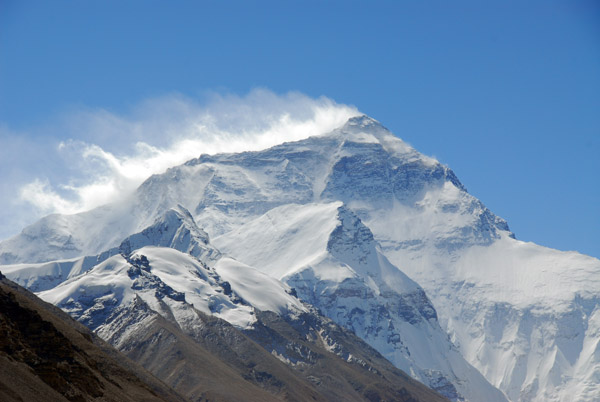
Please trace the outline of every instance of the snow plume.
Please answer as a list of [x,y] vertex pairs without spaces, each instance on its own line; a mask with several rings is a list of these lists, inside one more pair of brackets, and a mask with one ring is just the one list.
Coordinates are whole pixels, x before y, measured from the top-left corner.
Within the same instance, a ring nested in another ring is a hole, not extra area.
[[264,89],[257,89],[244,96],[211,94],[202,102],[179,95],[172,95],[142,102],[125,115],[102,110],[81,110],[69,114],[50,135],[59,139],[46,152],[59,154],[65,169],[61,175],[40,171],[17,191],[21,202],[33,207],[37,216],[55,212],[68,214],[87,210],[111,201],[117,201],[130,193],[149,176],[203,154],[246,151],[263,149],[288,141],[293,141],[328,132],[344,124],[348,118],[360,114],[355,107],[338,104],[325,97],[315,99],[299,93],[279,95]]

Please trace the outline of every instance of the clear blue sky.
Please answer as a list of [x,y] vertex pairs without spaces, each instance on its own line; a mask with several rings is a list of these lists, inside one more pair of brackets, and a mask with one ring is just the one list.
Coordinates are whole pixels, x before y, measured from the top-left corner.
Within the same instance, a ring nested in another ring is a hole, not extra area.
[[[378,120],[423,153],[434,156],[452,168],[471,193],[482,200],[495,213],[507,219],[517,238],[564,250],[577,250],[600,258],[600,1],[303,1],[54,1],[0,0],[0,127],[7,143],[8,133],[22,133],[42,145],[61,134],[40,129],[74,108],[102,108],[115,113],[126,113],[142,101],[176,92],[195,99],[210,91],[243,95],[260,86],[281,94],[297,90],[311,97],[326,96],[340,103],[353,105]],[[3,180],[15,180],[27,170],[26,166],[10,167],[1,164]]]

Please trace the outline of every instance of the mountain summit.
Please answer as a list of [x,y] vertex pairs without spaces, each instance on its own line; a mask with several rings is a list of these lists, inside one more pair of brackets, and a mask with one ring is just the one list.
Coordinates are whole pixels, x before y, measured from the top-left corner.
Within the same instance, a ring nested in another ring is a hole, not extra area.
[[[224,309],[211,309],[206,300],[197,303],[201,311],[222,318],[240,328],[257,328],[262,310],[283,316],[304,315],[316,308],[334,322],[357,335],[401,369],[453,400],[563,401],[600,399],[600,343],[599,320],[600,261],[574,252],[563,252],[516,240],[507,223],[469,193],[450,169],[432,158],[424,156],[368,116],[358,116],[332,132],[250,153],[203,155],[147,179],[128,200],[75,215],[51,215],[24,229],[20,235],[0,243],[0,261],[7,276],[48,296],[87,280],[95,269],[121,275],[124,295],[144,278],[154,275],[187,301],[196,293],[162,267],[189,263],[215,281],[210,287]],[[294,294],[302,304],[290,310],[258,305],[260,298],[251,299],[257,282],[270,284],[281,296]],[[225,280],[243,302],[237,308],[231,299],[213,289]],[[145,270],[137,259],[144,255],[153,269]],[[128,274],[131,263],[140,269],[135,279]],[[51,300],[58,304],[68,301],[67,293]],[[156,301],[144,300],[152,310],[160,309]],[[103,295],[95,293],[88,303],[96,303]]]

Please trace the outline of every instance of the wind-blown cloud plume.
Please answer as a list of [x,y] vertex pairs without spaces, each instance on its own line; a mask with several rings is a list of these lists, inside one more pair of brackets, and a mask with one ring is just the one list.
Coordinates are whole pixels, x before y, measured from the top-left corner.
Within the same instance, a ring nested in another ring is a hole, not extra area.
[[[263,149],[283,142],[296,140],[328,132],[344,124],[347,119],[360,113],[355,107],[339,104],[325,97],[314,99],[299,93],[278,95],[266,90],[255,90],[244,96],[211,94],[204,103],[177,94],[143,102],[126,114],[118,114],[103,110],[80,110],[70,114],[62,120],[58,127],[51,130],[55,140],[43,153],[56,153],[58,157],[49,155],[63,162],[55,172],[42,171],[28,172],[34,177],[25,183],[13,183],[18,197],[13,197],[11,208],[28,214],[28,219],[21,217],[19,223],[32,221],[48,213],[77,213],[109,202],[118,201],[129,194],[146,178],[202,154],[209,154]],[[0,238],[15,233],[15,228],[0,228]],[[0,198],[0,205],[7,201]],[[0,220],[8,218],[0,214]],[[3,227],[10,222],[2,222]]]

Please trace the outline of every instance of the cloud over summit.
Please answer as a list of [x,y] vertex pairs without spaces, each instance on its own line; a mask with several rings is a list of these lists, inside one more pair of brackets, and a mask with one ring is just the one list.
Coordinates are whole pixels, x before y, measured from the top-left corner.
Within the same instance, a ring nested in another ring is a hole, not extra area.
[[[22,228],[13,226],[29,223],[46,214],[55,213],[69,214],[84,211],[109,202],[117,201],[128,195],[146,178],[205,153],[236,152],[264,149],[288,141],[293,141],[328,132],[342,125],[351,117],[360,114],[355,107],[339,104],[325,97],[315,99],[299,93],[279,95],[265,89],[257,89],[244,96],[212,94],[203,102],[180,95],[172,95],[144,101],[124,115],[101,109],[87,109],[69,113],[57,127],[47,128],[55,140],[39,145],[36,139],[49,136],[41,129],[36,129],[29,141],[21,145],[22,150],[36,148],[34,153],[42,154],[58,168],[51,173],[41,168],[43,162],[26,166],[27,158],[23,159],[23,166],[12,166],[13,170],[21,173],[6,178],[3,186],[10,190],[12,197],[0,197],[0,206],[11,211],[0,215],[4,227],[0,227],[0,239],[14,234]],[[3,142],[17,137],[5,136]]]

